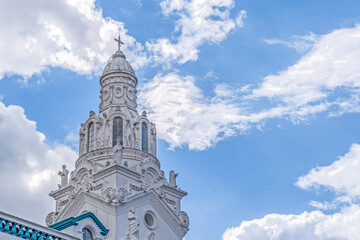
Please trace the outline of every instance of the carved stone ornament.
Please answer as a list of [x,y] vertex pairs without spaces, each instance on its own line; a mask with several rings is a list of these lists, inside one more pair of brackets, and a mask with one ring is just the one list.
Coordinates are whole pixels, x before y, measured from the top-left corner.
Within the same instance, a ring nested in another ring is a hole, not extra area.
[[86,175],[82,178],[81,183],[81,184],[84,190],[88,192],[89,191],[90,191],[92,186],[88,175]]
[[104,195],[105,195],[105,199],[107,202],[111,202],[112,200],[116,199],[116,189],[112,187],[110,187],[106,189]]
[[146,183],[142,183],[141,185],[141,189],[146,192],[149,190],[149,185]]
[[118,191],[118,199],[121,203],[125,203],[127,200],[128,191],[124,188],[120,188]]
[[186,212],[182,211],[180,211],[178,215],[179,215],[180,220],[181,224],[185,227],[188,227],[189,225],[189,218]]
[[127,95],[128,99],[133,100],[134,98],[135,93],[134,92],[132,89],[129,89],[127,93]]
[[109,99],[110,95],[108,90],[104,90],[103,95],[103,100],[105,101]]
[[116,86],[114,92],[115,97],[120,98],[123,94],[123,88],[122,90],[121,86]]
[[75,189],[72,189],[69,194],[69,198],[72,199],[74,198],[76,193]]
[[47,226],[52,225],[55,221],[55,212],[52,212],[48,214],[45,220]]
[[110,136],[109,137],[108,135],[106,140],[104,140],[104,147],[110,147]]
[[131,141],[130,140],[126,140],[125,145],[127,147],[131,147]]
[[164,190],[160,189],[159,194],[161,198],[165,198],[166,196],[166,194]]
[[138,149],[140,148],[140,144],[137,140],[134,145],[135,148]]
[[102,147],[102,140],[100,138],[96,137],[96,149],[98,149]]

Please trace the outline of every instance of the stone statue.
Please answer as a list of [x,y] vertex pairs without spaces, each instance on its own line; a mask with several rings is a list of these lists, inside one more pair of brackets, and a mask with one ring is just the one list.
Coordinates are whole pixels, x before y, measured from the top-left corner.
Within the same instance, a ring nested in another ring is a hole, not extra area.
[[123,146],[119,147],[119,145],[116,145],[116,148],[114,156],[114,160],[115,164],[120,165],[121,165],[122,161],[122,156],[124,149],[124,147]]
[[84,124],[81,124],[80,133],[79,149],[79,153],[81,156],[84,152],[85,154],[85,136],[86,130],[85,132]]
[[129,231],[127,235],[127,239],[130,240],[139,240],[139,222],[137,218],[134,214],[135,212],[134,208],[131,208],[129,214],[128,213],[129,226]]
[[178,186],[176,184],[176,178],[178,175],[178,173],[175,173],[174,170],[171,170],[169,174],[169,185],[170,187],[174,187]]
[[62,168],[62,172],[60,171],[59,170],[58,174],[61,178],[61,184],[59,184],[59,188],[66,186],[68,183],[68,177],[69,171],[66,169],[66,165],[63,165]]
[[134,131],[134,141],[138,141],[139,140],[141,135],[140,130],[140,126],[139,122],[135,122],[134,125],[134,129],[133,127]]

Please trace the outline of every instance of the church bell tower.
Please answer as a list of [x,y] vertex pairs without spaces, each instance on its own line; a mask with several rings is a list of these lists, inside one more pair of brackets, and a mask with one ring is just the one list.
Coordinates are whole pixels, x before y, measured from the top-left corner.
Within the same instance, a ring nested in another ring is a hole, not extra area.
[[46,224],[51,228],[76,236],[81,239],[142,240],[150,239],[169,240],[181,240],[189,229],[189,219],[187,214],[181,210],[181,199],[188,194],[179,189],[176,184],[177,175],[173,170],[169,173],[169,182],[160,167],[160,163],[156,156],[156,131],[155,124],[149,121],[145,111],[140,114],[137,111],[137,92],[136,88],[138,80],[133,69],[120,49],[122,43],[120,37],[115,39],[118,43],[118,49],[110,58],[100,78],[101,91],[99,113],[90,111],[89,117],[85,123],[81,124],[79,148],[79,157],[75,164],[75,170],[69,173],[65,166],[59,173],[61,180],[58,189],[51,192],[50,196],[56,200],[56,209],[46,217]]

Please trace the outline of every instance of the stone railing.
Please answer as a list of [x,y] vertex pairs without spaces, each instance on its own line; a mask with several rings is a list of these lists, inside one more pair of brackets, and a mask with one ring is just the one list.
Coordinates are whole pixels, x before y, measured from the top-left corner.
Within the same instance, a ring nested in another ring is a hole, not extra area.
[[[0,239],[15,239],[20,238],[28,240],[79,240],[79,239],[66,234],[60,232],[26,220],[10,215],[0,211]],[[8,237],[4,236],[8,234]]]

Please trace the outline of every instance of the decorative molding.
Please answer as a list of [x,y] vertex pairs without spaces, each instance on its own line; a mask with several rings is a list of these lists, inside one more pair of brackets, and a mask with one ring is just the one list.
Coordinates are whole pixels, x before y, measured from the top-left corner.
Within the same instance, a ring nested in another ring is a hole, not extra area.
[[186,212],[184,211],[180,211],[178,215],[179,215],[180,220],[181,224],[185,227],[189,227],[189,218]]
[[71,226],[77,225],[79,221],[80,221],[86,218],[91,218],[96,224],[101,231],[101,233],[104,237],[105,236],[108,234],[109,230],[105,228],[105,227],[93,213],[89,212],[84,214],[74,218],[74,217],[69,218],[55,224],[49,226],[49,228],[51,228],[60,231],[65,229]]

